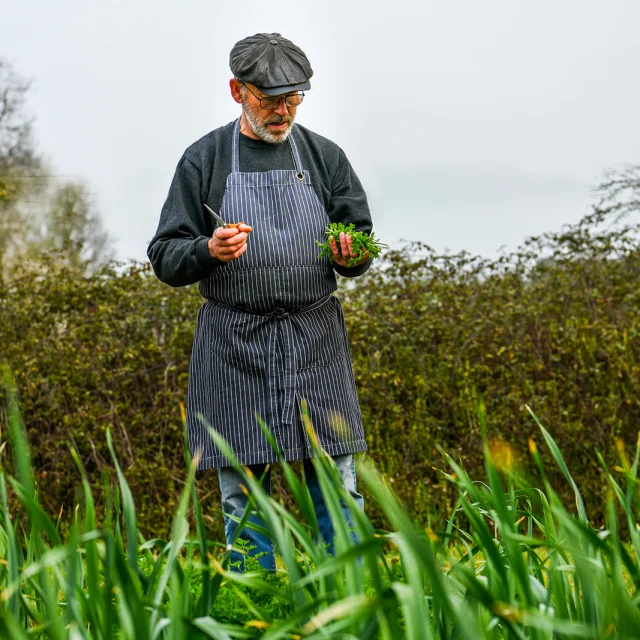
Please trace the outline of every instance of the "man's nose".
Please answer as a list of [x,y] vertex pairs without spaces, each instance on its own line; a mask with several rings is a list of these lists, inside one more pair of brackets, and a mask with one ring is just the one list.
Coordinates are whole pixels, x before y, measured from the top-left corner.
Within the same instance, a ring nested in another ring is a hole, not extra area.
[[275,110],[276,113],[282,116],[286,116],[290,114],[289,113],[288,107],[286,104],[286,100],[287,99],[283,98],[279,101],[278,105]]

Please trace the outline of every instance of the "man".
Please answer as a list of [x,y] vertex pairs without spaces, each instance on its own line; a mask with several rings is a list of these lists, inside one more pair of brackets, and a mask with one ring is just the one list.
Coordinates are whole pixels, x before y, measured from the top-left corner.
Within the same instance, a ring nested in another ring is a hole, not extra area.
[[[250,36],[234,45],[230,57],[232,98],[242,106],[241,118],[204,136],[187,149],[179,162],[148,255],[157,277],[172,287],[197,283],[206,301],[199,311],[193,346],[187,406],[187,425],[191,453],[199,456],[199,469],[218,467],[227,540],[232,541],[237,524],[229,516],[242,517],[247,500],[240,486],[240,477],[210,438],[206,422],[224,437],[242,465],[248,465],[256,477],[262,477],[267,464],[277,460],[255,417],[260,416],[270,428],[286,460],[302,459],[305,478],[315,505],[322,537],[332,547],[333,531],[311,462],[312,449],[300,416],[302,400],[307,402],[313,427],[323,449],[334,458],[346,487],[362,507],[362,496],[357,493],[353,453],[367,450],[340,302],[332,294],[336,289],[335,271],[345,277],[359,276],[369,268],[369,259],[350,267],[350,238],[344,235],[331,243],[334,263],[320,257],[316,241],[325,241],[325,227],[332,222],[354,223],[357,231],[372,232],[371,218],[364,189],[339,146],[293,122],[314,74],[304,51],[277,33]],[[275,569],[272,540],[247,528],[241,532],[265,569]],[[205,203],[227,223],[243,223],[228,229],[215,222]],[[337,95],[335,107],[342,108],[348,95]],[[268,469],[263,483],[269,489]],[[243,560],[235,551],[232,560]]]

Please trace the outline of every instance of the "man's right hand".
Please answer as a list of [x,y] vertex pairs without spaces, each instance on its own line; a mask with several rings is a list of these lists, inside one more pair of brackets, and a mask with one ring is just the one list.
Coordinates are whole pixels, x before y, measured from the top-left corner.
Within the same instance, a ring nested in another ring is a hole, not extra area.
[[247,244],[248,234],[252,231],[252,227],[243,223],[236,228],[230,228],[218,227],[208,242],[208,249],[211,256],[215,259],[225,262],[230,262],[240,257],[247,250]]

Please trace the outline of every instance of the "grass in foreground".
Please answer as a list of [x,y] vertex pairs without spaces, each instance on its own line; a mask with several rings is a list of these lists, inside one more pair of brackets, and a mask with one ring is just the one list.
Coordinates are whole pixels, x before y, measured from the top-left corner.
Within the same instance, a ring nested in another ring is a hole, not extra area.
[[[318,455],[316,466],[336,532],[334,559],[314,540],[315,518],[309,493],[288,464],[283,463],[284,476],[304,518],[299,521],[264,493],[257,479],[245,474],[248,491],[279,551],[283,570],[269,576],[252,563],[244,575],[229,570],[230,551],[208,540],[194,486],[194,466],[190,470],[174,519],[171,540],[143,540],[138,531],[134,501],[109,439],[119,485],[108,505],[103,529],[97,529],[95,504],[81,464],[73,451],[84,487],[84,504],[76,509],[71,531],[62,538],[53,519],[39,507],[29,451],[10,380],[5,373],[5,384],[9,389],[7,413],[16,477],[0,472],[0,638],[26,638],[123,640],[216,638],[222,640],[241,638],[447,639],[518,638],[640,638],[639,595],[638,467],[640,445],[632,462],[623,457],[616,476],[603,466],[609,489],[606,528],[597,531],[590,524],[577,488],[551,435],[540,425],[541,434],[555,461],[575,491],[576,509],[563,506],[547,480],[534,442],[530,443],[531,454],[543,478],[541,487],[532,487],[519,478],[507,447],[485,445],[487,481],[474,481],[450,457],[447,477],[459,492],[457,506],[444,531],[419,530],[369,463],[359,464],[359,475],[387,516],[390,531],[376,531],[365,515],[351,504],[357,544],[342,520],[340,501],[351,497],[337,488],[340,479],[329,457]],[[15,522],[8,511],[8,484],[16,492],[28,516],[24,522]],[[190,533],[186,516],[191,507],[195,515],[195,531]]]

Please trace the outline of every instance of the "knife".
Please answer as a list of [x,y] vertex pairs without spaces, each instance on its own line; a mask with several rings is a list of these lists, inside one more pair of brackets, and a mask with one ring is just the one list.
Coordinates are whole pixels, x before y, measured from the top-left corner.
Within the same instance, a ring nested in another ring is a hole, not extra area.
[[218,224],[224,228],[229,228],[229,225],[205,203],[204,202],[204,207],[206,208],[216,221]]

